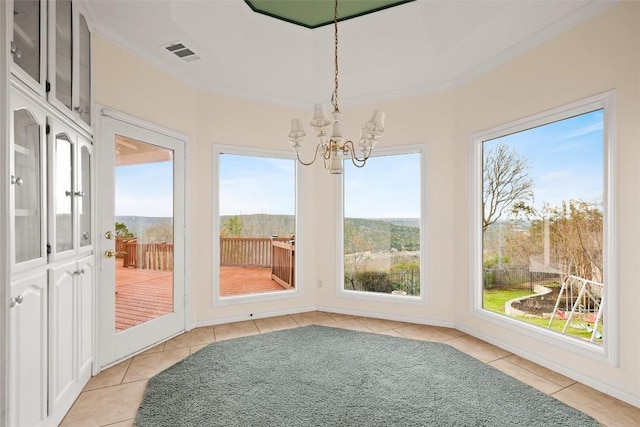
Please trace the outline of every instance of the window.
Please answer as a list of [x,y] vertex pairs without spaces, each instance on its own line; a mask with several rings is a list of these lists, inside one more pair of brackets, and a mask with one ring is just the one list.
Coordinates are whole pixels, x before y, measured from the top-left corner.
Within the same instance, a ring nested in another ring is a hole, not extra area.
[[475,281],[476,306],[483,311],[498,314],[499,321],[517,321],[543,329],[551,335],[600,347],[612,336],[614,320],[605,298],[611,297],[614,284],[608,266],[608,224],[611,202],[607,176],[608,144],[610,94],[596,97],[547,113],[477,135],[471,140],[476,154],[477,203],[473,222],[478,238]]
[[371,157],[363,168],[357,168],[347,159],[344,163],[343,189],[342,262],[342,277],[343,291],[347,293],[409,298],[422,296],[423,277],[421,220],[422,216],[422,195],[421,191],[422,155],[421,147],[408,149],[378,150],[375,157]]
[[218,177],[218,209],[216,235],[219,244],[217,253],[218,298],[282,292],[296,288],[295,274],[296,180],[295,160],[278,153],[266,153],[232,147],[218,147],[216,154]]

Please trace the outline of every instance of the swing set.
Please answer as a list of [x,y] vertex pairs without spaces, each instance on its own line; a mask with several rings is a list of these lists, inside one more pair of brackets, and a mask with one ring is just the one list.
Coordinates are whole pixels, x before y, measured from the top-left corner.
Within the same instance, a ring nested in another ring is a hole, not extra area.
[[[549,322],[548,328],[551,328],[553,320],[557,318],[565,321],[562,333],[566,332],[567,328],[586,330],[591,333],[590,343],[603,337],[598,329],[598,325],[602,326],[603,316],[602,310],[603,296],[603,284],[571,275],[566,277],[563,283],[555,305],[554,310]],[[564,311],[560,310],[560,305],[564,295]]]

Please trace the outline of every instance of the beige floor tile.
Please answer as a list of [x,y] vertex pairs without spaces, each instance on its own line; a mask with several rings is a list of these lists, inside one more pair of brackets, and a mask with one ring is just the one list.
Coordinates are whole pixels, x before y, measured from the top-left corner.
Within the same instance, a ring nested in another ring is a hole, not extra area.
[[576,383],[552,395],[554,397],[568,405],[588,414],[607,427],[640,427],[640,409],[579,383]]
[[572,379],[548,369],[542,366],[516,355],[512,355],[504,358],[504,360],[534,373],[563,387],[567,387],[577,382]]
[[406,338],[404,339],[408,338],[406,337],[395,330],[385,330],[387,331],[382,331],[376,332],[377,334],[391,336],[401,338]]
[[126,383],[150,378],[155,375],[190,355],[190,348],[187,347],[169,350],[166,350],[160,353],[156,353],[144,355],[139,355],[134,357],[124,378],[122,383]]
[[134,427],[134,425],[135,419],[131,419],[112,424],[110,424],[104,427]]
[[363,324],[357,319],[353,319],[340,321],[335,323],[333,327],[352,330],[356,331],[372,333],[373,331]]
[[309,312],[294,314],[290,316],[301,326],[311,325],[314,324],[328,326],[336,326],[337,321],[327,314],[328,313],[313,311],[315,312]]
[[509,375],[523,383],[524,383],[533,387],[544,393],[549,394],[555,393],[563,388],[562,386],[554,382],[544,378],[528,370],[518,366],[503,359],[499,359],[489,363],[489,365]]
[[214,326],[215,341],[219,341],[253,335],[259,334],[260,332],[254,322],[255,321],[242,321],[244,322],[239,322]]
[[456,336],[450,333],[451,329],[426,325],[410,325],[395,329],[398,333],[407,338],[426,341],[437,342],[442,342],[454,339]]
[[364,325],[371,330],[375,332],[383,331],[388,330],[395,329],[408,325],[404,322],[383,319],[369,318],[364,317],[358,319]]
[[326,312],[322,312],[324,313],[334,320],[338,322],[346,320],[349,320],[361,318],[362,317],[351,315],[338,313]]
[[489,362],[512,355],[508,352],[497,347],[471,336],[464,336],[446,341],[446,344],[448,344],[484,362]]
[[200,344],[202,345],[198,345],[192,346],[190,348],[190,354],[193,354],[207,346],[209,345],[207,344]]
[[90,379],[83,391],[87,391],[121,384],[124,377],[130,365],[132,358],[126,360],[103,371]]
[[188,347],[195,345],[206,344],[215,342],[213,325],[212,326],[204,327],[197,328],[177,336],[165,342],[164,351],[177,348]]
[[257,319],[254,321],[257,327],[261,333],[266,333],[275,331],[282,330],[290,329],[299,327],[299,326],[292,317],[287,315],[261,319]]
[[61,427],[84,427],[103,426],[133,419],[142,400],[146,384],[146,380],[83,392],[78,398],[69,412],[61,423]]
[[148,349],[141,353],[139,354],[146,354],[155,353],[163,351],[165,346],[165,342],[163,342]]

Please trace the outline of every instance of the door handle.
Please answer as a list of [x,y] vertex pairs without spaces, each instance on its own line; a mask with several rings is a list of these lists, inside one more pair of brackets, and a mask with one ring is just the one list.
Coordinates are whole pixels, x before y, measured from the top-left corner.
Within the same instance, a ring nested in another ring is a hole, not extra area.
[[126,255],[129,253],[125,252],[117,252],[110,249],[105,251],[105,256],[108,258],[112,258],[117,256],[118,255]]

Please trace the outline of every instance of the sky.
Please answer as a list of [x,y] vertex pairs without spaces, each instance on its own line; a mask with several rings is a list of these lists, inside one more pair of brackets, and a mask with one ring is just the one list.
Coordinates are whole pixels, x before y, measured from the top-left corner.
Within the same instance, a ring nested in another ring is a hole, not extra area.
[[116,183],[115,188],[116,192],[115,213],[118,216],[173,217],[173,160],[164,162],[148,163],[136,165],[119,166],[115,168]]
[[546,201],[552,207],[559,207],[563,201],[582,199],[586,201],[601,200],[603,193],[603,110],[598,110],[578,116],[485,142],[483,147],[487,149],[501,143],[506,143],[525,158],[531,166],[530,175],[534,182],[534,207],[539,210]]
[[[485,142],[485,150],[499,143],[507,143],[525,157],[531,166],[530,175],[534,181],[535,207],[539,210],[546,201],[553,207],[559,206],[563,200],[576,199],[591,201],[602,198],[603,178],[603,111],[593,112]],[[420,218],[420,154],[411,154],[371,157],[365,167],[357,170],[349,161],[345,161],[345,216],[355,218]],[[221,154],[220,159],[220,215],[257,214],[255,213],[293,215],[295,211],[295,160],[228,154]],[[172,216],[172,161],[131,166],[116,167],[116,216]],[[322,167],[318,164],[309,167]]]

